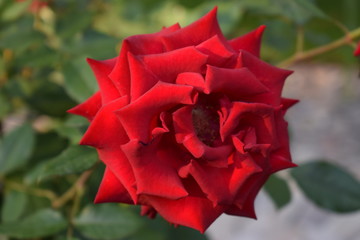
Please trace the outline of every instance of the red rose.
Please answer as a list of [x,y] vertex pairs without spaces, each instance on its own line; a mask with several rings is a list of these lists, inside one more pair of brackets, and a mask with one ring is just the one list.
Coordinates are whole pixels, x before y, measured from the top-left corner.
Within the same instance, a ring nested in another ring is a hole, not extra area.
[[357,47],[354,53],[355,56],[360,56],[360,42],[359,42]]
[[291,71],[276,68],[259,59],[260,43],[264,26],[233,40],[226,40],[217,24],[216,8],[205,16],[183,29],[177,24],[153,34],[137,35],[125,39],[119,56],[105,61],[87,60],[97,78],[100,90],[85,102],[68,111],[86,117],[91,123],[80,144],[96,147],[100,158],[105,164],[106,168],[95,202],[118,202],[142,205],[142,213],[153,217],[157,212],[169,222],[195,228],[202,232],[222,213],[255,218],[253,202],[258,192],[271,173],[294,166],[290,158],[287,124],[283,117],[287,109],[297,101],[281,98],[283,83]]

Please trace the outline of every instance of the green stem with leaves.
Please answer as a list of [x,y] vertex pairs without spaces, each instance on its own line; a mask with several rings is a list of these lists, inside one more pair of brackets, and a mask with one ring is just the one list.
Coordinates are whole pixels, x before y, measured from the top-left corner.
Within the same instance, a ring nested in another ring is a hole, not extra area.
[[350,32],[343,37],[328,44],[312,49],[306,51],[302,51],[301,48],[297,48],[297,50],[294,55],[283,61],[278,64],[278,67],[285,68],[298,62],[303,61],[322,54],[330,51],[347,44],[351,45],[353,42],[353,40],[360,37],[360,28],[358,28]]

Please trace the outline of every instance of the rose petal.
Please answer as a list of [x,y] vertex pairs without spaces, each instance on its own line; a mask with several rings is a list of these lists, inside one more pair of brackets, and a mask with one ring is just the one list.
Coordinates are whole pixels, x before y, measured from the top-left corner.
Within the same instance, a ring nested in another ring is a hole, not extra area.
[[132,140],[121,147],[132,165],[136,180],[137,190],[137,194],[141,194],[152,195],[172,199],[178,199],[187,196],[188,194],[181,182],[176,170],[183,162],[181,151],[174,148],[168,139],[162,140],[161,136],[155,139],[150,143],[145,145],[137,140]]
[[173,33],[167,35],[163,37],[163,42],[165,46],[167,51],[171,51],[175,49],[182,48],[188,46],[195,46],[217,34],[223,42],[227,42],[223,35],[220,28],[216,17],[217,11],[217,7],[204,16],[198,20],[191,24]]
[[235,56],[235,54],[231,48],[231,46],[225,45],[223,40],[222,42],[218,35],[214,35],[214,36],[196,46],[196,49],[209,56],[208,63],[209,64],[211,65],[222,66],[234,56]]
[[254,174],[247,179],[242,185],[239,190],[234,204],[224,212],[227,214],[239,216],[243,216],[256,219],[256,216],[254,208],[254,200],[261,188],[264,184],[269,176],[270,175],[264,172],[258,172],[260,173]]
[[179,109],[173,113],[174,134],[177,142],[181,144],[196,158],[202,158],[209,165],[219,167],[227,167],[228,162],[227,158],[230,154],[233,148],[230,145],[226,144],[216,147],[211,147],[205,144],[197,137],[193,126],[192,119],[192,107],[186,106]]
[[112,80],[122,96],[130,94],[130,74],[128,62],[128,51],[135,55],[140,55],[161,53],[165,51],[162,41],[162,36],[178,30],[180,27],[178,23],[168,28],[165,28],[158,33],[138,35],[132,36],[127,38],[123,41],[121,50],[114,67],[112,72],[109,74],[109,78]]
[[285,98],[281,98],[281,101],[282,109],[284,113],[285,114],[288,109],[293,106],[299,102],[299,100],[295,99]]
[[288,131],[288,123],[284,120],[282,110],[278,109],[280,110],[275,111],[275,116],[277,136],[278,143],[278,148],[274,150],[271,154],[270,159],[270,166],[271,170],[270,170],[272,173],[283,169],[290,168],[298,166],[292,162],[290,151]]
[[117,147],[121,144],[127,143],[128,138],[119,120],[114,111],[122,108],[126,105],[128,101],[126,95],[102,107],[101,109],[95,117],[84,135],[82,139],[80,144],[85,145],[89,145],[98,148],[112,148],[113,146]]
[[206,74],[205,83],[205,88],[204,92],[207,94],[211,93],[220,92],[227,95],[227,97],[237,100],[241,99],[245,96],[257,95],[262,93],[269,92],[269,89],[262,84],[255,76],[254,74],[250,72],[247,68],[235,69],[229,69],[216,67],[208,65]]
[[[130,90],[131,101],[134,101],[142,95],[151,88],[158,82],[161,81],[155,75],[144,66],[141,60],[131,53],[129,51],[128,56],[129,64],[131,79],[131,92]],[[146,81],[143,80],[146,79]]]
[[221,204],[226,205],[231,205],[233,202],[238,190],[246,180],[250,176],[255,173],[262,171],[257,165],[247,158],[246,160],[242,161],[241,166],[237,168],[233,166],[226,168],[222,168],[222,169],[201,165],[196,161],[191,161],[184,169],[181,174],[186,177],[189,174],[193,176],[193,177],[199,185],[202,190],[212,202],[213,202],[214,206]]
[[95,116],[100,109],[102,105],[101,102],[101,95],[99,91],[98,91],[84,102],[66,111],[69,113],[78,115],[82,116],[86,118],[90,121],[92,121]]
[[200,73],[188,72],[185,72],[178,74],[175,82],[177,83],[175,84],[189,85],[194,87],[197,91],[202,92],[204,92],[203,91],[205,87],[205,81],[203,77]]
[[121,183],[128,192],[132,200],[136,205],[138,201],[135,176],[131,166],[127,158],[119,146],[115,146],[114,148],[104,149],[98,149],[99,158],[111,171]]
[[257,57],[261,56],[260,55],[261,40],[262,36],[262,35],[266,27],[267,26],[262,25],[261,26],[254,30],[246,34],[234,39],[230,40],[229,43],[235,50],[244,50],[249,52]]
[[203,233],[210,225],[213,222],[221,215],[225,207],[219,206],[214,207],[211,201],[205,198],[201,197],[196,197],[190,196],[175,200],[149,196],[147,199],[151,206],[155,208],[161,216],[169,222],[182,225],[196,229]]
[[360,42],[359,42],[355,51],[354,52],[354,56],[360,56]]
[[109,74],[112,70],[115,64],[116,59],[112,59],[103,61],[99,61],[88,58],[87,61],[94,73],[98,83],[100,90],[103,105],[104,104],[106,104],[111,101],[120,97],[121,97],[120,93],[119,92],[115,86],[112,81],[108,76]]
[[118,202],[130,204],[134,204],[134,203],[129,195],[127,190],[126,190],[122,184],[118,179],[111,171],[109,168],[106,168],[104,174],[103,178],[98,190],[97,194],[95,198],[94,203],[95,203]]
[[156,54],[141,56],[141,60],[142,60],[146,68],[156,75],[161,81],[171,83],[175,83],[177,75],[183,72],[196,72],[200,73],[208,58],[207,56],[199,51],[194,47],[187,47],[168,52],[161,54]]
[[135,101],[116,112],[124,128],[130,139],[137,139],[145,143],[149,142],[151,138],[151,130],[157,126],[157,121],[156,117],[162,112],[175,106],[181,104],[194,104],[197,97],[197,94],[192,87],[184,85],[176,85],[162,82],[158,82],[155,86]]
[[245,67],[249,69],[256,77],[259,80],[270,90],[270,92],[256,96],[252,99],[250,96],[247,100],[249,102],[255,102],[253,101],[270,104],[276,106],[280,105],[281,99],[281,94],[284,83],[286,79],[292,72],[292,71],[281,69],[264,62],[253,55],[245,51],[240,51],[237,68]]
[[[237,102],[233,102],[233,105],[228,116],[225,121],[220,124],[220,135],[223,141],[230,135],[235,133],[234,132],[239,125],[245,127],[251,127],[256,126],[257,142],[261,144],[265,143],[269,143],[275,146],[277,142],[276,137],[274,117],[274,108],[266,104],[254,103]],[[243,119],[245,122],[241,123],[239,121]]]

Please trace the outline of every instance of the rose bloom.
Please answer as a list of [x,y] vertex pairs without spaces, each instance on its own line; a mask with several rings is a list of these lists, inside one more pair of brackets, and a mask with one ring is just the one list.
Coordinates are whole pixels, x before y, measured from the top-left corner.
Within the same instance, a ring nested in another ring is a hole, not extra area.
[[265,27],[261,26],[252,32],[231,40],[226,40],[217,23],[216,8],[184,29],[177,24],[153,34],[131,36],[124,40],[119,57],[102,61],[87,59],[97,79],[100,90],[85,102],[68,111],[83,116],[91,122],[80,144],[94,146],[106,168],[95,203],[114,202],[142,205],[142,215],[153,217],[158,213],[171,223],[190,227],[204,232],[214,220],[223,213],[255,218],[254,199],[269,176],[277,171],[295,166],[291,161],[287,128],[287,123],[284,119],[285,112],[297,100],[282,98],[281,93],[285,79],[292,71],[276,68],[259,59],[261,36]]
[[360,42],[359,42],[357,47],[354,53],[355,56],[360,56]]

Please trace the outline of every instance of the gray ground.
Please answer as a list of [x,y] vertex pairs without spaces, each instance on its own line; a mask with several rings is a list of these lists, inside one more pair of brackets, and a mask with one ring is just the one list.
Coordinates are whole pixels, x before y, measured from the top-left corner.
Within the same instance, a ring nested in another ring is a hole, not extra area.
[[[300,99],[301,103],[290,109],[287,116],[292,132],[292,153],[294,162],[301,163],[317,159],[326,159],[344,167],[360,179],[360,81],[358,77],[359,69],[345,69],[335,65],[320,66],[312,65],[301,65],[294,68],[295,72],[288,80],[284,92],[284,96]],[[291,203],[281,210],[277,211],[269,198],[262,191],[256,200],[257,221],[249,219],[232,217],[225,215],[221,217],[211,226],[207,232],[211,240],[318,240],[360,240],[360,212],[349,214],[336,214],[319,209],[306,199],[294,183],[291,183],[293,198]]]

